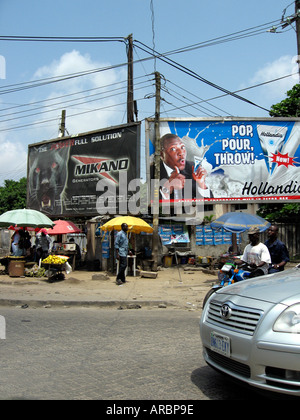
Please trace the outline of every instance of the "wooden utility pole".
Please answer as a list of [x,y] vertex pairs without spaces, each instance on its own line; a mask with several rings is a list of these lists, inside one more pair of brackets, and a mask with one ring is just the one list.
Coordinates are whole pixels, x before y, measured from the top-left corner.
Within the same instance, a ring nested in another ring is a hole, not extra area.
[[64,137],[65,135],[65,129],[66,123],[65,125],[66,117],[66,111],[64,110],[62,110],[61,119],[61,123],[59,129],[59,137]]
[[130,34],[127,38],[128,42],[127,47],[128,71],[128,75],[127,96],[127,123],[135,122],[134,121],[134,110],[133,89],[133,45],[132,34]]
[[298,55],[297,61],[298,65],[299,81],[300,79],[300,0],[295,0],[295,11],[296,27],[297,45],[297,57]]
[[155,143],[154,166],[154,179],[153,192],[154,190],[153,199],[153,205],[152,209],[153,217],[153,232],[152,251],[154,262],[154,266],[153,268],[156,272],[158,263],[158,252],[159,236],[158,232],[159,218],[159,194],[160,172],[160,133],[159,129],[160,113],[161,77],[159,72],[155,72],[156,95],[155,106]]

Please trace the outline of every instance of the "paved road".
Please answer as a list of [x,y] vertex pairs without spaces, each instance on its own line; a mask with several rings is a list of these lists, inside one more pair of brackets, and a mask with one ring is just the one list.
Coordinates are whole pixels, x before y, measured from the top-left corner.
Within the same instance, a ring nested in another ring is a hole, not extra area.
[[0,340],[0,398],[4,399],[95,400],[201,400],[252,399],[258,396],[231,384],[205,364],[202,357],[198,326],[199,312],[173,309],[149,309],[113,310],[78,308],[52,308],[28,309],[0,307],[0,315],[4,316],[6,321],[6,339]]

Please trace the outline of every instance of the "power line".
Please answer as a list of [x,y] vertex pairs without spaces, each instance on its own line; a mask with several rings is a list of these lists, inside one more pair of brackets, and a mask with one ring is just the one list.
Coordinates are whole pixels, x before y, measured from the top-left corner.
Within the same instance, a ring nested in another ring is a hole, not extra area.
[[[199,75],[195,72],[169,58],[163,56],[165,55],[155,52],[157,58],[162,61],[166,63],[192,77],[214,88],[224,92],[228,95],[232,96],[249,104],[259,108],[265,111],[269,112],[270,111],[261,106],[226,89],[210,81]],[[138,46],[137,47],[141,49],[145,52],[152,55],[151,48],[145,44],[139,41],[135,41],[144,46],[145,48]]]
[[217,45],[221,43],[231,42],[237,40],[252,36],[259,35],[267,32],[266,29],[271,27],[270,25],[278,24],[281,20],[275,20],[270,22],[253,27],[218,37],[205,41],[193,44],[192,45],[180,48],[164,53],[164,56],[190,51],[201,48]]
[[[268,81],[264,82],[251,86],[241,89],[235,91],[234,93],[236,93],[251,89],[258,87],[274,82],[278,81],[285,78],[294,76],[295,75],[299,73],[293,73],[285,76],[284,76]],[[223,95],[219,95],[215,97],[209,98],[210,99],[194,102],[189,105],[185,105],[178,107],[174,107],[174,108],[167,111],[168,112],[176,110],[182,110],[187,107],[193,105],[198,105],[204,102],[206,103],[226,96],[228,95],[224,94]]]
[[[98,98],[90,99],[94,96],[98,96],[100,93],[70,100],[52,104],[50,105],[45,105],[42,107],[38,107],[30,110],[20,111],[17,113],[4,114],[2,117],[12,115],[14,115],[26,112],[30,112],[36,110],[42,109],[42,111],[33,113],[26,115],[19,115],[15,117],[2,120],[0,120],[0,123],[16,120],[23,118],[27,118],[32,116],[36,116],[42,114],[46,112],[53,112],[61,109],[61,106],[57,108],[52,108],[47,111],[43,110],[43,109],[51,107],[55,105],[62,105],[64,107],[68,106],[69,108],[78,106],[79,105],[83,105],[88,104],[92,102],[100,101],[102,100],[115,97],[113,96],[125,95],[126,91],[121,92],[112,94],[110,90],[110,92],[104,92],[108,95]],[[144,89],[150,85],[148,85],[136,88],[136,90]],[[68,102],[72,102],[82,100],[80,99],[84,99],[82,101],[67,105]]]
[[[217,89],[221,90],[224,94],[214,98],[206,100],[201,99],[200,102],[192,102],[183,106],[185,107],[190,106],[192,107],[203,102],[207,102],[223,96],[230,95],[236,98],[258,107],[266,111],[268,110],[236,94],[237,93],[251,88],[251,87],[232,92],[205,79],[191,70],[168,58],[167,55],[176,54],[189,51],[193,49],[214,45],[221,42],[227,42],[243,38],[249,36],[253,36],[266,31],[264,27],[278,21],[274,21],[220,37],[203,42],[194,44],[186,47],[170,51],[164,54],[154,51],[154,44],[152,49],[146,45],[137,41],[146,48],[135,46],[150,55],[149,57],[135,61],[135,63],[142,62],[152,59],[159,59],[179,70]],[[122,63],[117,65],[64,75],[41,79],[34,81],[4,86],[0,90],[0,94],[11,93],[26,89],[43,86],[50,83],[54,83],[71,79],[76,77],[80,77],[116,68],[127,65],[127,63]],[[62,41],[77,41],[81,40],[85,42],[110,42],[115,41],[126,42],[125,38],[115,37],[34,37],[12,36],[9,40],[16,41],[20,40],[37,41]],[[66,102],[77,101],[81,98],[77,98]],[[84,103],[80,102],[69,106],[75,106]],[[0,40],[5,40],[6,36],[0,36]],[[20,112],[31,112],[33,109]],[[21,128],[25,126],[12,127],[14,128]],[[46,120],[42,122],[54,121],[52,120]],[[87,96],[80,99],[90,98]],[[36,101],[38,103],[44,101]],[[177,109],[183,108],[179,106]],[[93,110],[85,112],[93,112]],[[25,125],[30,127],[30,124]],[[89,96],[96,96],[96,94]],[[264,83],[270,83],[271,81]]]
[[32,88],[39,87],[50,84],[64,81],[76,78],[93,74],[121,67],[127,65],[127,63],[120,63],[122,64],[113,65],[95,69],[73,73],[61,76],[56,76],[47,78],[39,79],[35,81],[19,83],[20,84],[7,85],[0,88],[0,95],[11,93]]
[[[81,115],[82,115],[93,112],[107,110],[110,108],[116,108],[120,106],[123,106],[127,104],[126,100],[125,102],[120,103],[112,104],[98,108],[97,108],[90,110],[82,111],[77,113],[71,114],[68,115],[68,118],[75,117]],[[36,125],[43,124],[49,122],[57,121],[57,117],[55,118],[51,118],[44,120],[30,123],[21,125],[20,126],[16,126],[0,129],[0,132],[10,131],[11,130],[28,127]],[[144,97],[140,97],[142,98],[137,99],[137,101],[145,100],[146,98]]]
[[180,86],[168,80],[168,82],[180,89],[189,94],[197,98],[202,102],[206,102],[207,104],[208,105],[216,109],[217,110],[221,111],[222,113],[230,115],[228,112],[220,108],[215,105],[208,103],[209,100],[205,100],[202,98],[201,98],[193,93],[188,91]]
[[125,37],[74,37],[52,36],[33,36],[13,35],[15,36],[7,35],[0,35],[0,40],[7,41],[15,41],[38,42],[117,42],[121,42],[125,43]]
[[[6,110],[10,110],[14,109],[14,111],[4,114],[0,115],[0,119],[6,116],[15,115],[26,113],[33,111],[52,107],[58,105],[62,105],[66,106],[67,103],[71,103],[77,101],[86,99],[85,103],[101,100],[115,96],[122,95],[126,93],[124,90],[126,86],[124,87],[120,87],[91,94],[66,100],[60,102],[48,103],[58,99],[62,99],[66,98],[70,96],[76,96],[83,92],[93,92],[101,88],[95,88],[64,95],[59,96],[44,100],[36,101],[30,104],[26,104],[18,105],[0,110],[1,113]],[[148,87],[150,85],[139,86],[150,82],[147,80],[136,83],[136,86],[138,86],[137,90]],[[22,107],[31,107],[28,109],[17,111],[15,109]],[[47,103],[44,105],[36,107],[31,106],[33,105],[42,103]],[[73,106],[84,102],[80,102],[69,106]],[[101,96],[100,97],[93,99],[92,98],[97,96]]]
[[[28,103],[24,104],[19,104],[0,109],[0,112],[19,108],[23,107],[27,107],[41,103],[53,101],[59,99],[77,95],[84,93],[91,92],[93,92],[100,89],[104,89],[110,87],[123,84],[123,83],[127,83],[127,80],[123,80],[121,81],[93,88],[83,90],[62,95],[41,100]],[[146,76],[139,76],[134,79],[136,81]],[[110,90],[106,91],[105,92],[105,93],[113,91],[117,89],[119,89],[118,88]],[[142,82],[137,82],[139,83],[135,83],[135,84],[144,83]],[[147,78],[150,75],[146,75]]]
[[[194,107],[203,103],[207,103],[214,100],[219,99],[227,95],[228,94],[224,94],[206,100],[202,100],[188,103],[186,101],[185,104],[181,106],[177,106],[173,105],[173,108],[167,111],[165,111],[166,113],[172,111],[176,110],[180,110],[186,113],[188,112],[184,108],[190,107]],[[52,118],[44,120],[7,128],[1,129],[0,128],[0,132],[7,131],[29,127],[50,122],[57,121],[58,117],[55,118]],[[71,114],[68,117],[70,118],[89,113],[101,110],[107,110],[114,107],[122,106],[126,104],[126,101],[121,103],[117,103],[112,105],[104,106],[103,107],[90,110],[83,111],[79,113]],[[235,91],[234,93],[240,92],[258,87],[274,82],[278,81],[285,78],[293,76],[298,73],[294,73],[254,85]],[[144,97],[136,100],[139,101],[149,99],[149,97]],[[202,108],[201,112],[205,113]],[[50,110],[51,112],[56,110]],[[73,106],[78,105],[77,103]],[[230,114],[226,112],[229,116]],[[4,120],[0,122],[5,122]],[[212,106],[212,104],[208,104]],[[57,108],[57,110],[61,108]]]
[[[128,62],[106,67],[59,76],[41,79],[34,81],[26,82],[0,87],[0,95],[15,92],[22,90],[43,86],[47,84],[59,82],[96,73],[113,69],[127,65]],[[238,39],[239,34],[243,37],[250,35],[246,33],[255,29],[258,30],[260,28],[269,26],[280,21],[281,20],[277,20],[236,32],[199,43],[194,44],[189,46],[174,50],[161,54],[154,51],[155,45],[153,44],[152,53],[152,57],[133,62],[135,63],[153,59],[160,58],[161,60],[169,55],[190,51],[194,49],[201,48],[208,46],[215,45],[221,42],[227,42]],[[43,41],[47,42],[58,41],[62,42],[67,41],[79,42],[82,40],[89,42],[95,41],[102,42],[108,42],[116,41],[126,43],[126,39],[122,37],[50,37],[28,36],[0,36],[0,40],[29,41]],[[154,26],[153,28],[153,43],[154,43]],[[153,27],[154,25],[154,15],[153,17]],[[141,43],[141,44],[148,48],[145,44]],[[255,32],[255,34],[262,32]],[[254,34],[250,33],[252,37]]]

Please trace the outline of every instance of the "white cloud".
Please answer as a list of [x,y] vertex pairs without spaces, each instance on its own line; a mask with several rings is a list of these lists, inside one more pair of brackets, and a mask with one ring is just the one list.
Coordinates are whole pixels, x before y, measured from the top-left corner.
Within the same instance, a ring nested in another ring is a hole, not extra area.
[[14,143],[7,141],[1,142],[0,167],[0,183],[1,185],[5,179],[10,179],[18,181],[22,177],[26,176],[27,172],[27,152],[24,148],[22,144],[18,143]]
[[[58,136],[62,109],[66,109],[66,127],[70,135],[103,128],[114,125],[126,123],[123,119],[126,106],[117,106],[120,102],[124,102],[120,97],[107,93],[102,95],[108,97],[95,102],[96,96],[83,97],[100,92],[104,93],[105,89],[97,89],[105,86],[112,85],[120,81],[126,81],[126,67],[115,70],[99,71],[86,76],[78,77],[45,86],[29,92],[32,96],[28,98],[28,91],[26,98],[20,96],[19,103],[28,103],[43,100],[47,101],[41,105],[51,105],[51,107],[41,108],[34,111],[30,121],[28,118],[8,122],[4,128],[24,125],[53,119],[53,121],[16,130],[2,131],[0,135],[1,152],[0,159],[0,186],[5,179],[13,179],[17,180],[26,175],[27,157],[27,148],[29,144],[45,140],[49,140]],[[110,67],[110,63],[93,60],[88,54],[83,55],[78,51],[74,50],[64,54],[58,59],[37,69],[32,79],[36,80],[46,78],[59,77],[85,71]],[[107,91],[121,86],[126,93],[126,83],[121,85],[106,87]],[[77,97],[78,105],[70,106],[73,102],[66,102]],[[77,95],[65,96],[84,90],[91,90]],[[86,112],[98,108],[98,111]],[[74,118],[71,114],[77,114]],[[63,98],[54,99],[60,96]]]
[[[116,124],[122,123],[121,119],[124,112],[124,106],[117,109],[116,105],[122,101],[119,96],[114,96],[104,92],[114,88],[109,86],[126,79],[126,73],[122,70],[111,70],[100,71],[84,76],[68,79],[51,86],[51,92],[47,94],[48,104],[53,105],[53,115],[56,115],[59,120],[61,112],[58,108],[66,110],[66,128],[70,134],[76,134],[81,132],[94,130]],[[61,56],[60,59],[38,69],[33,78],[43,78],[56,77],[98,69],[103,69],[111,67],[109,63],[101,63],[91,60],[90,55],[81,55],[78,51],[74,50]],[[55,103],[62,102],[63,99],[53,101],[52,99],[61,96],[83,91],[90,90],[77,95],[65,96],[65,102],[60,105],[54,105]],[[48,119],[50,114],[48,113],[43,115],[40,119]],[[67,102],[73,99],[77,99],[75,106],[75,102]],[[126,91],[126,85],[122,84],[124,92]],[[88,112],[94,109],[98,109],[98,111]],[[102,93],[97,98],[96,93]],[[89,95],[89,98],[82,98]],[[101,95],[104,99],[100,100]]]
[[[272,80],[297,72],[296,57],[287,55],[279,58],[272,62],[266,64],[258,70],[250,81],[249,85],[253,85]],[[293,76],[281,79],[275,82],[267,84],[260,88],[263,93],[268,101],[272,101],[274,102],[279,101],[285,98],[287,90],[291,89],[295,84],[299,82],[298,74]]]

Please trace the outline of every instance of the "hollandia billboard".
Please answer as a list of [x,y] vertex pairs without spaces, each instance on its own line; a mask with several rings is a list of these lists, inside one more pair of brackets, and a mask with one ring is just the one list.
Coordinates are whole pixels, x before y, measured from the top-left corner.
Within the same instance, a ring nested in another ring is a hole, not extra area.
[[[286,201],[298,201],[300,197],[300,119],[290,118],[265,118],[259,119],[253,118],[221,119],[161,119],[159,124],[160,138],[160,202],[171,201],[195,201],[200,200],[211,203],[243,201],[255,202]],[[149,118],[146,122],[146,136],[149,146],[148,175],[149,179],[153,179],[153,160],[155,148],[154,139],[154,120]]]
[[120,211],[126,213],[131,194],[128,184],[140,178],[140,123],[133,123],[80,134],[75,136],[71,136],[28,145],[27,198],[27,208],[35,209],[54,217],[65,216],[95,216],[99,214],[114,214]]

